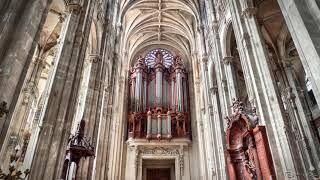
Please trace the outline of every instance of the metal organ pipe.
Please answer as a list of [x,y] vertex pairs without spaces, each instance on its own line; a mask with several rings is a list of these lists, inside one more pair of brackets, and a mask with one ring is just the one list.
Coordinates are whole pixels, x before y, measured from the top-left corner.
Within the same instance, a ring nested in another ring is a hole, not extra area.
[[182,63],[180,58],[178,56],[176,59],[175,69],[176,75],[176,90],[177,88],[176,95],[176,107],[177,107],[176,111],[181,112],[183,112],[183,88],[182,77],[183,73],[182,68]]
[[139,112],[143,109],[141,108],[142,102],[141,104],[142,100],[142,73],[138,71],[136,75],[136,99],[135,97],[136,101],[136,111]]
[[145,138],[150,139],[151,138],[151,134],[152,122],[152,113],[153,112],[149,111],[147,113],[147,137]]
[[135,90],[135,111],[138,112],[142,112],[143,110],[144,103],[143,94],[144,85],[143,78],[143,74],[146,67],[145,63],[144,62],[144,58],[142,58],[140,57],[134,69],[136,79]]
[[157,117],[157,122],[158,120],[157,125],[157,133],[158,131],[157,138],[160,139],[161,137],[161,128],[162,130],[161,125],[162,124],[161,121],[162,121],[160,111]]
[[156,107],[162,109],[162,99],[163,91],[162,93],[163,87],[163,71],[165,67],[164,66],[162,60],[161,54],[159,52],[157,55],[155,67],[156,73]]
[[172,78],[171,87],[171,108],[174,112],[175,110],[175,104],[176,100],[175,102],[176,96],[175,86],[175,82],[174,78]]
[[132,78],[131,91],[131,99],[130,104],[131,102],[131,110],[134,111],[135,111],[135,94],[136,82],[135,78]]
[[168,134],[167,136],[170,140],[172,138],[171,127],[171,113],[169,110],[167,113],[167,132]]

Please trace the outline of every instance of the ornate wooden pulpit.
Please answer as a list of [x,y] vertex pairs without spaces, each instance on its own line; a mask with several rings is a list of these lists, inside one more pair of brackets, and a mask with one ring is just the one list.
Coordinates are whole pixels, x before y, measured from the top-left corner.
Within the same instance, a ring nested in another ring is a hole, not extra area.
[[232,107],[233,114],[229,117],[226,117],[227,121],[226,142],[226,152],[227,166],[230,180],[265,180],[276,179],[274,171],[272,157],[269,149],[269,145],[267,137],[266,130],[264,126],[258,126],[259,117],[256,114],[256,109],[252,107],[252,110],[245,110],[242,102],[237,99],[234,99]]

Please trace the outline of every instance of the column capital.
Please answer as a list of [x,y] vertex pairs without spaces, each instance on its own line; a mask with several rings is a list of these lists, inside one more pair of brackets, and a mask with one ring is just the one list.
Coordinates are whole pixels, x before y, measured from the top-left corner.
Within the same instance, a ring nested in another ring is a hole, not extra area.
[[95,63],[101,60],[101,56],[98,54],[93,54],[89,55],[89,62],[94,63]]
[[232,65],[234,63],[234,59],[236,59],[232,56],[227,56],[223,58],[223,63],[226,65]]
[[202,63],[205,71],[208,71],[208,57],[206,53],[204,55],[203,53],[202,59]]
[[121,22],[118,22],[116,26],[119,32],[122,31],[122,26]]
[[202,62],[206,64],[207,64],[208,60],[208,57],[206,53],[205,52],[202,56]]
[[69,13],[72,13],[73,12],[77,14],[81,12],[82,8],[82,6],[80,0],[67,0],[65,1],[66,3],[66,8]]
[[212,28],[214,33],[217,34],[219,30],[219,22],[216,20],[215,19],[212,23]]
[[291,101],[293,102],[296,97],[294,93],[293,92],[293,88],[291,87],[287,87],[284,89],[286,96],[286,98]]
[[216,85],[214,85],[214,86],[210,88],[210,92],[214,94],[217,94],[218,90],[218,86]]
[[65,14],[60,14],[58,18],[59,18],[59,22],[62,23],[65,21]]
[[291,60],[284,60],[283,63],[284,68],[287,69],[292,69],[293,68],[293,64]]
[[7,102],[6,101],[2,101],[0,104],[0,118],[4,116],[4,115],[9,113],[9,110],[7,106]]
[[200,24],[199,26],[198,24],[197,30],[200,32],[204,30],[205,28],[206,27],[202,24]]
[[253,7],[246,7],[246,8],[242,10],[242,16],[248,18],[254,17],[257,13],[257,8]]
[[244,32],[242,36],[242,43],[244,47],[242,48],[251,48],[251,46],[250,42],[251,38],[248,32]]

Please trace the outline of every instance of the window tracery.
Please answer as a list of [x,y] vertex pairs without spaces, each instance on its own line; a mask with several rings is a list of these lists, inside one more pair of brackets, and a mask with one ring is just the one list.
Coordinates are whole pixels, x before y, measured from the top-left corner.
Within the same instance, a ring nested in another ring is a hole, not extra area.
[[159,48],[157,49],[152,50],[146,55],[145,60],[145,62],[148,67],[154,67],[154,66],[156,62],[156,54],[160,51],[163,56],[163,63],[166,68],[170,67],[173,63],[174,59],[173,55],[168,51],[164,49]]

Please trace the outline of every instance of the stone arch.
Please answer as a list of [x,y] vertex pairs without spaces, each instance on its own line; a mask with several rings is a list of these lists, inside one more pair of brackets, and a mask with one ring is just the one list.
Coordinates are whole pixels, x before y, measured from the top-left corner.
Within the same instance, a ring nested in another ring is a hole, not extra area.
[[222,43],[223,51],[222,53],[223,57],[228,57],[232,56],[231,53],[231,42],[232,34],[234,33],[233,30],[232,20],[230,19],[229,19],[226,24],[223,32],[223,41]]

